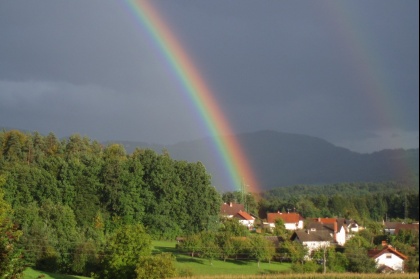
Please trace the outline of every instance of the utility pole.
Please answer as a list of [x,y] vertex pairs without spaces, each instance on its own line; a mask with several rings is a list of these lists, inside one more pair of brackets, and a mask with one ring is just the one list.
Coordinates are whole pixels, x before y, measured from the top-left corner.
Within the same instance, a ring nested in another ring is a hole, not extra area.
[[245,211],[248,212],[248,208],[247,197],[246,189],[245,188],[246,186],[243,179],[241,181],[241,187],[242,201],[244,205]]

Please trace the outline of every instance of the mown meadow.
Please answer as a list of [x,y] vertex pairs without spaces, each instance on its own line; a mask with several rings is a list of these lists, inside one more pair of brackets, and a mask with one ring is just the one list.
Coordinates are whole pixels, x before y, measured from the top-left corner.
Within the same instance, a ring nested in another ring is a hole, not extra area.
[[[273,279],[277,278],[288,279],[348,279],[378,279],[382,278],[393,279],[404,279],[419,278],[419,273],[407,274],[366,274],[344,273],[337,273],[321,274],[317,273],[305,274],[297,274],[291,273],[291,263],[267,262],[261,263],[259,269],[256,261],[248,260],[244,261],[240,260],[213,260],[211,264],[209,260],[180,253],[176,248],[176,242],[172,241],[153,241],[153,254],[164,253],[170,253],[174,255],[176,260],[175,264],[178,270],[179,278],[202,279]],[[24,271],[23,279],[88,279],[89,277],[59,274],[55,273],[43,272],[29,268]]]
[[172,253],[176,259],[176,266],[180,274],[184,276],[199,276],[244,275],[266,274],[290,272],[291,270],[291,264],[287,263],[271,262],[272,263],[264,262],[260,263],[259,269],[257,262],[253,260],[212,260],[211,264],[209,260],[196,257],[192,257],[189,255],[179,253],[175,247],[176,242],[166,241],[153,241],[154,247],[153,253]]

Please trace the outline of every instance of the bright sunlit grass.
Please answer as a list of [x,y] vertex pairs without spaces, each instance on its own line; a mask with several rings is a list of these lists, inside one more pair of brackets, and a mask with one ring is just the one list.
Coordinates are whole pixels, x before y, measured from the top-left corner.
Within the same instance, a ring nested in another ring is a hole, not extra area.
[[291,270],[291,264],[274,262],[270,263],[261,261],[259,269],[256,261],[248,260],[228,260],[224,261],[220,260],[213,260],[211,264],[209,260],[196,257],[192,257],[188,255],[179,254],[175,248],[176,242],[166,241],[153,241],[154,253],[165,252],[173,253],[176,257],[176,266],[181,273],[186,272],[192,275],[219,275],[223,274],[228,275],[246,275],[265,274],[286,272]]
[[88,277],[78,276],[70,275],[66,275],[53,273],[38,271],[31,268],[26,268],[23,274],[23,279],[36,279],[40,278],[47,279],[88,279]]

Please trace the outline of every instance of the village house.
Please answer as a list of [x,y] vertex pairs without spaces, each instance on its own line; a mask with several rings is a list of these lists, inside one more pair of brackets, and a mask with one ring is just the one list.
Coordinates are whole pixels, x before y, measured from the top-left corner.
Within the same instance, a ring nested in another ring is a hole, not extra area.
[[232,203],[233,202],[229,203],[225,203],[221,205],[220,213],[222,217],[229,218],[233,218],[238,219],[241,224],[251,229],[254,227],[255,217],[252,216],[244,210],[244,205],[240,204]]
[[393,222],[383,221],[384,232],[387,234],[395,235],[393,234],[395,234],[395,230],[396,226],[400,224],[404,224],[404,222]]
[[419,232],[419,223],[414,223],[412,224],[397,224],[395,227],[395,234],[398,235],[400,231],[410,231],[414,234],[418,234]]
[[375,260],[378,270],[382,272],[396,272],[394,271],[403,272],[404,270],[404,262],[408,257],[395,249],[390,245],[384,245],[383,249],[379,250],[377,249],[373,249],[368,251],[368,255]]
[[307,225],[305,230],[299,230],[295,231],[291,238],[292,241],[296,241],[300,243],[308,249],[308,257],[312,252],[312,251],[331,246],[332,245],[344,245],[346,240],[346,231],[343,224],[338,225],[338,222],[330,223],[312,222]]
[[[318,223],[323,224],[330,227],[335,225],[337,230],[336,231],[337,235],[336,239],[338,244],[340,245],[344,245],[346,241],[350,239],[356,233],[363,229],[363,227],[359,226],[357,222],[353,220],[348,220],[344,218],[311,218],[310,221],[309,226],[311,226],[311,224]],[[335,231],[335,229],[331,227],[330,231],[331,230]]]
[[318,230],[314,229],[299,230],[295,231],[292,236],[290,240],[301,243],[305,247],[307,248],[307,257],[309,257],[313,251],[320,249],[320,248],[329,247],[334,241],[333,235],[327,230]]
[[226,203],[222,204],[220,209],[220,213],[223,217],[230,218],[231,218],[236,215],[241,211],[245,211],[244,205],[230,202],[231,203]]
[[283,221],[286,230],[296,230],[303,229],[304,225],[303,220],[304,220],[302,216],[298,213],[293,212],[291,213],[286,213],[278,212],[276,213],[267,213],[267,221],[265,225],[264,223],[264,226],[268,226],[271,230],[275,228],[275,221],[279,219]]
[[338,221],[332,222],[323,223],[321,222],[312,222],[306,225],[307,229],[307,230],[314,231],[327,231],[332,237],[333,242],[334,242],[339,245],[343,246],[345,243],[347,239],[347,231],[345,226],[341,219],[339,223]]
[[248,227],[248,229],[252,229],[254,226],[254,224],[255,218],[246,212],[244,211],[240,211],[235,215],[232,217],[238,219],[241,224]]

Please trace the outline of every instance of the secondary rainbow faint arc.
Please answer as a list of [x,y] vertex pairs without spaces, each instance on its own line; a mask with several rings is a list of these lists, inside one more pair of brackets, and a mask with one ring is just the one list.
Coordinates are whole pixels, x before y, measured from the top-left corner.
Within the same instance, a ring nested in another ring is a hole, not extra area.
[[193,103],[213,138],[219,152],[228,171],[232,185],[239,191],[244,183],[251,191],[258,192],[260,187],[241,146],[235,137],[226,117],[224,115],[214,97],[212,92],[188,55],[172,31],[165,23],[161,16],[152,5],[151,1],[139,0],[127,0],[130,9],[148,32],[172,69],[177,78],[184,88],[186,93]]

